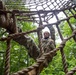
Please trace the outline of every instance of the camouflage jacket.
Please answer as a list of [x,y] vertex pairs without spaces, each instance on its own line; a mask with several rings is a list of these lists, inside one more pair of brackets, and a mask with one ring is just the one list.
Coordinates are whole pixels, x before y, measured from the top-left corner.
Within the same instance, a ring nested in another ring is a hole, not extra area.
[[45,39],[43,37],[42,42],[42,49],[45,53],[46,52],[53,50],[55,47],[54,42],[51,38]]

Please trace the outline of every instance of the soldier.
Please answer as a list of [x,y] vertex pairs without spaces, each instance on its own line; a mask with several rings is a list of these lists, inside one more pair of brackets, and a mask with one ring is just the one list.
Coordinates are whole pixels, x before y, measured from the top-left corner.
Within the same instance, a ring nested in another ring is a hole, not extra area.
[[[55,50],[55,45],[53,40],[52,40],[50,36],[50,32],[48,31],[46,31],[43,33],[44,37],[43,39],[42,37],[42,49],[43,53],[46,53],[53,50],[54,48]],[[45,65],[43,66],[47,67],[50,61],[51,61],[53,60],[49,58],[48,60],[45,60]],[[55,53],[55,55],[56,55],[56,54]]]
[[55,49],[54,41],[50,38],[50,33],[47,31],[46,31],[43,33],[44,37],[43,39],[42,37],[42,49],[44,52],[48,52],[54,49]]

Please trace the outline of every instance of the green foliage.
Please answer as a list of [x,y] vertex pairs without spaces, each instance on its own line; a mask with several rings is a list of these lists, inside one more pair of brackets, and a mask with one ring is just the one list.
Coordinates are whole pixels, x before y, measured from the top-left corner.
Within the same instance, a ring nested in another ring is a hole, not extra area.
[[[11,44],[11,53],[10,60],[11,58],[10,63],[10,73],[13,73],[17,71],[27,67],[31,65],[35,62],[32,58],[30,58],[27,51],[28,51],[28,50],[14,41],[12,39]],[[4,63],[5,59],[4,61],[5,56],[5,52],[7,48],[6,42],[1,42],[0,40],[0,62],[1,60],[0,65],[0,75],[5,75],[3,74],[4,72],[4,66],[5,64]],[[24,10],[22,9],[27,10],[29,10],[25,8],[25,6],[20,5],[22,2],[22,0],[16,0],[15,2],[12,0],[7,0],[6,4],[9,10],[15,9]],[[21,28],[23,32],[29,31],[35,29],[36,28],[36,24],[35,26],[32,22],[17,21],[17,26]],[[0,38],[3,37],[7,37],[8,35],[8,34],[5,29],[1,28],[0,29]],[[35,39],[38,39],[36,38],[38,37],[34,35],[38,35],[36,33],[32,33],[32,34],[27,35]],[[12,4],[19,4],[17,6]],[[38,40],[34,40],[36,41]]]
[[23,2],[22,4],[22,0],[8,0],[6,1],[5,2],[6,6],[8,9],[9,10],[15,9],[18,10],[18,9],[21,10],[28,9],[26,8],[25,7]]
[[[29,57],[27,52],[26,48],[25,48],[12,40],[11,43],[11,58],[10,62],[11,66],[11,73],[15,72],[31,65],[34,63],[34,60]],[[65,75],[64,70],[63,72],[63,67],[61,54],[60,51],[58,51],[56,56],[53,57],[55,58],[53,58],[51,63],[49,63],[48,67],[43,70],[40,75]],[[69,71],[70,70],[74,69],[73,68],[76,64],[76,44],[72,38],[71,40],[69,40],[66,44],[65,49],[64,47],[64,51],[67,61]],[[7,47],[6,46],[6,42],[1,42],[0,40],[0,75],[3,75],[4,69],[4,62],[5,52]],[[18,25],[22,30],[23,31],[25,32],[28,31],[35,29],[36,29],[36,25],[35,25],[31,22],[27,23],[29,22],[25,22],[21,21],[21,22],[18,21],[17,23]],[[67,22],[62,22],[60,26],[61,30],[62,33],[65,38],[69,37],[72,33],[72,32]],[[7,0],[6,4],[10,5],[9,4],[11,3],[10,7],[7,6],[9,10],[12,9],[19,9],[23,10],[21,9],[27,9],[23,6],[19,6],[19,5],[13,7],[14,1],[10,0]],[[32,33],[32,34],[27,35],[31,37],[32,37],[38,46],[38,40],[37,35],[36,33]],[[0,37],[4,37],[8,36],[8,33],[3,33],[7,30],[3,29],[0,29]],[[71,18],[70,21],[73,27],[75,28],[76,20],[73,18]],[[21,0],[17,0],[16,2],[17,4],[21,3]],[[76,75],[76,73],[74,74],[75,75]]]
[[6,48],[7,48],[5,44],[7,43],[5,42],[1,42],[0,40],[0,74],[3,75],[4,71],[4,66],[5,62],[4,64],[5,59],[4,61],[5,57],[3,56],[5,56],[5,52]]
[[[20,27],[24,33],[25,32],[30,31],[36,29],[37,27],[34,23],[30,22],[25,22],[23,21],[19,22],[18,20],[18,27]],[[35,42],[38,46],[38,37],[36,32],[32,33],[27,35],[34,39]]]
[[[47,68],[46,68],[42,71],[41,75],[65,75],[64,70],[63,72],[63,67],[61,54],[59,50],[57,53],[57,56],[54,57],[52,61]],[[66,60],[68,67],[68,69],[69,71],[73,69],[76,65],[76,44],[74,40],[72,39],[70,39],[66,44],[64,49],[65,57],[66,55]],[[72,35],[72,31],[67,21],[63,21],[65,22],[61,22],[60,26],[59,24],[61,31],[61,32],[64,38],[66,38]],[[75,18],[71,18],[69,21],[74,29],[76,29],[76,19]],[[71,16],[73,14],[70,13],[67,15]],[[76,75],[76,73],[74,74],[75,75]],[[75,13],[75,12],[74,11],[74,13]]]
[[31,22],[27,22],[21,21],[22,22],[18,21],[18,23],[17,21],[18,25],[22,30],[22,31],[26,32],[24,31],[29,31],[35,29],[36,27],[36,25]]
[[[20,46],[19,44],[13,41],[12,41],[12,48],[11,48],[11,74],[12,72],[15,72],[23,68],[30,66],[34,61],[32,59],[29,59],[28,53],[27,53],[27,50],[23,46]],[[31,63],[29,63],[31,61]],[[31,60],[32,60],[32,61]]]

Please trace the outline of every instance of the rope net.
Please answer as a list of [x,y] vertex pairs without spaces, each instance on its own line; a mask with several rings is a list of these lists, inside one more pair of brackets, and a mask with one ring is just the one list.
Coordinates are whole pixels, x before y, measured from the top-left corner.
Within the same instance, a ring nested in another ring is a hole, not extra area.
[[[10,34],[8,37],[4,38],[0,38],[0,41],[7,41],[6,57],[5,66],[5,75],[9,75],[10,71],[10,43],[11,39],[13,39],[17,42],[19,41],[16,39],[21,38],[21,39],[25,38],[24,35],[27,34],[35,32],[39,33],[38,34],[40,49],[41,51],[41,37],[42,39],[41,32],[40,32],[43,28],[47,27],[50,28],[54,26],[56,27],[60,37],[62,41],[62,42],[58,48],[54,49],[54,50],[47,53],[44,53],[41,57],[36,60],[37,61],[36,64],[33,65],[25,69],[19,71],[11,75],[28,75],[26,74],[30,75],[30,71],[34,70],[35,71],[35,75],[39,75],[39,74],[43,69],[45,64],[44,62],[49,60],[50,57],[50,63],[53,58],[55,54],[58,50],[60,50],[62,57],[63,66],[65,74],[68,75],[73,75],[76,71],[76,66],[73,70],[69,71],[68,70],[67,66],[66,59],[64,52],[64,50],[63,50],[67,41],[72,38],[76,41],[75,35],[76,37],[76,31],[74,31],[74,27],[71,24],[70,19],[72,18],[76,19],[76,6],[73,1],[69,0],[22,0],[21,3],[21,4],[19,3],[15,3],[17,2],[16,0],[12,1],[11,0],[9,5],[8,0],[3,0],[6,5],[5,6],[5,7],[9,8],[10,7],[14,7],[14,6],[16,7],[20,5],[22,5],[23,7],[22,9],[21,7],[21,10],[16,9],[18,8],[8,10],[4,9],[4,6],[2,6],[3,5],[0,0],[0,6],[1,6],[0,10],[0,15],[4,15],[7,19],[7,13],[12,14],[13,24],[9,29],[9,26],[7,22],[7,27],[3,26],[0,27],[2,27],[9,30],[9,32],[13,33],[14,34]],[[37,29],[25,32],[21,32],[17,33],[18,31],[18,29],[16,25],[16,18],[19,22],[20,21],[30,22],[37,23],[38,27]],[[66,39],[64,39],[64,38],[61,31],[59,27],[63,21],[64,23],[65,21],[69,24],[68,25],[72,31],[74,33],[71,36]],[[60,14],[63,14],[63,18],[60,18]],[[25,6],[27,10],[25,12],[24,7],[24,5]],[[53,36],[53,40],[55,41],[55,36]],[[18,42],[22,45],[23,43]],[[54,21],[52,23],[52,20],[56,20]],[[53,31],[51,35],[54,34]],[[1,23],[1,24],[5,24],[3,23],[5,22]],[[50,31],[52,31],[51,28]],[[17,38],[14,38],[15,37]]]
[[[75,7],[74,3],[72,1],[68,0],[62,0],[64,1],[60,0],[50,0],[52,1],[48,0],[25,0],[27,1],[23,0],[22,0],[22,4],[17,3],[19,4],[15,3],[15,2],[14,0],[12,4],[11,2],[13,1],[10,1],[11,5],[10,6],[7,2],[6,5],[6,7],[12,7],[21,5],[25,5],[25,6],[28,10],[26,10],[26,11],[30,10],[28,11],[33,11],[31,12],[29,12],[29,15],[28,12],[27,13],[27,14],[21,14],[21,16],[30,17],[30,20],[35,22],[40,23],[40,18],[41,18],[43,24],[48,24],[49,23],[50,25],[50,20],[54,17],[56,16],[54,15],[64,11],[66,10],[64,9],[68,10],[66,9],[70,9],[70,10]],[[29,19],[25,18],[27,19],[23,19],[23,20],[27,21]],[[57,13],[52,13],[55,12]],[[63,14],[65,15],[64,12]],[[22,10],[24,10],[23,8]],[[40,17],[39,16],[40,13]],[[22,18],[20,19],[22,20]],[[56,19],[57,21],[57,18]]]

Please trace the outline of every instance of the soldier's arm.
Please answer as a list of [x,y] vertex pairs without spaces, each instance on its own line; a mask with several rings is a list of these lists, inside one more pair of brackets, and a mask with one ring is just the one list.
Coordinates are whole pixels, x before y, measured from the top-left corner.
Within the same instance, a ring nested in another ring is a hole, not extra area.
[[52,50],[55,49],[55,45],[53,40],[51,38],[48,43],[48,45],[49,43]]

